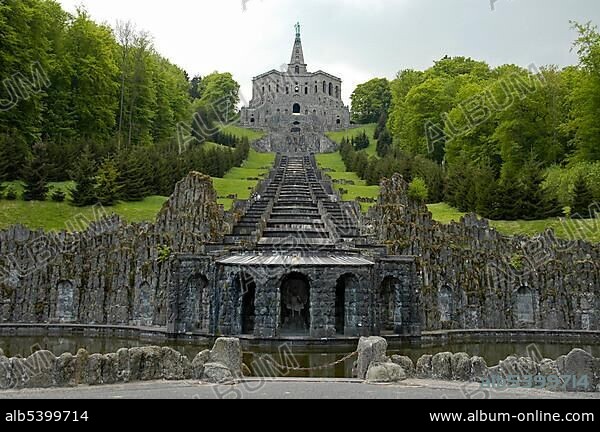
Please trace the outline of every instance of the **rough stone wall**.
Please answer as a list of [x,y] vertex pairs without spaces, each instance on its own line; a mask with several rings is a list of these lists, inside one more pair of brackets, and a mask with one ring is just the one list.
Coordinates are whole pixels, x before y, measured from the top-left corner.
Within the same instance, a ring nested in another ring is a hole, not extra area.
[[276,114],[269,120],[268,125],[269,134],[253,143],[253,147],[259,151],[264,152],[291,153],[327,153],[334,152],[339,146],[324,135],[324,131],[327,130],[326,126],[318,116],[314,114],[306,115],[290,115]]
[[89,386],[108,384],[127,383],[139,381],[196,379],[209,383],[230,383],[242,377],[242,351],[239,339],[218,338],[212,349],[200,352],[193,360],[168,347],[148,347],[122,348],[115,353],[101,354],[92,354],[81,348],[76,355],[67,352],[57,357],[49,351],[37,351],[26,359],[18,357],[7,358],[0,349],[0,390],[31,388],[72,387],[84,384]]
[[489,226],[488,222],[470,214],[458,223],[443,225],[435,222],[425,206],[411,201],[407,193],[407,184],[399,175],[383,182],[379,203],[371,213],[373,230],[378,241],[386,244],[391,255],[416,255],[423,286],[421,300],[424,329],[461,328],[469,329],[486,328],[526,328],[596,330],[600,329],[600,245],[579,241],[558,240],[551,231],[533,238],[504,236]]
[[[371,289],[373,276],[373,267],[350,268],[335,268],[313,267],[291,268],[280,267],[252,269],[227,266],[219,266],[213,277],[216,277],[214,302],[211,304],[214,334],[242,334],[241,322],[242,316],[241,304],[243,295],[247,292],[249,280],[256,284],[255,303],[255,323],[254,336],[267,338],[280,336],[281,296],[281,288],[285,278],[291,274],[298,274],[306,278],[310,287],[310,337],[332,337],[336,335],[336,287],[339,279],[345,277],[345,333],[354,336],[370,334],[374,331],[374,314]],[[242,275],[245,283],[239,282]],[[197,271],[189,269],[188,274]]]
[[73,322],[89,324],[123,324],[165,326],[167,319],[166,289],[170,278],[170,256],[175,253],[203,254],[206,243],[221,241],[225,225],[222,208],[217,205],[217,197],[210,178],[197,173],[192,173],[178,184],[174,194],[161,211],[155,224],[128,224],[117,217],[103,218],[85,230],[73,233],[47,233],[16,226],[0,233],[0,322],[30,323],[47,322]]

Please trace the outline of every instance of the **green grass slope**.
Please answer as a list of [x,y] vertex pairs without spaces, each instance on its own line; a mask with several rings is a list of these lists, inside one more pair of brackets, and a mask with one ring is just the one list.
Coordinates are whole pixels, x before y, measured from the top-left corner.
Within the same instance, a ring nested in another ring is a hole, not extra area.
[[[86,207],[80,208],[72,206],[68,203],[56,203],[51,201],[39,202],[25,202],[20,199],[16,201],[0,200],[0,229],[4,229],[12,225],[21,224],[32,229],[42,229],[50,231],[81,229],[83,224],[98,219],[98,209],[93,207]],[[242,167],[233,169],[222,179],[213,177],[213,182],[219,198],[219,203],[224,205],[226,211],[232,207],[234,199],[229,197],[235,195],[239,199],[248,199],[258,180],[264,177],[268,173],[274,162],[275,154],[261,154],[251,150],[248,159]],[[159,196],[146,197],[142,202],[122,202],[113,207],[104,209],[109,214],[116,214],[130,222],[152,222],[168,198]],[[50,184],[52,188],[67,191],[74,186],[72,182]],[[5,183],[13,187],[21,197],[23,187],[20,182]]]
[[378,157],[376,152],[377,146],[377,142],[374,138],[375,130],[378,125],[373,123],[360,126],[356,128],[343,130],[341,131],[330,132],[326,134],[330,139],[339,144],[345,138],[350,139],[355,137],[359,135],[364,131],[368,137],[370,141],[370,146],[366,149],[362,151],[366,152],[370,156]]
[[[573,220],[562,218],[552,218],[548,219],[531,221],[490,221],[490,225],[505,235],[523,235],[532,236],[542,233],[548,229],[553,229],[559,238],[575,240],[584,240],[592,242],[600,242],[600,220]],[[465,214],[444,203],[428,205],[435,221],[446,224],[452,222],[458,222]]]
[[[320,154],[316,156],[317,162],[321,168],[334,180],[336,189],[341,193],[343,201],[355,201],[359,198],[377,199],[379,192],[379,186],[367,186],[366,182],[358,177],[356,173],[347,171],[340,152],[328,154]],[[375,203],[360,203],[363,212],[367,212]]]

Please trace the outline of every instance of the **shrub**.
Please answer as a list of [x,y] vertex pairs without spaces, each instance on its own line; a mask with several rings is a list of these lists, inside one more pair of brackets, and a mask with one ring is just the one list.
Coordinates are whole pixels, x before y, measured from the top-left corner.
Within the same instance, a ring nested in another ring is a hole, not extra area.
[[427,202],[429,195],[429,191],[425,181],[419,177],[415,177],[409,185],[408,194],[411,199],[424,203]]
[[7,188],[6,192],[5,197],[6,200],[13,201],[17,200],[18,196],[17,192],[12,186],[8,188]]
[[52,193],[51,198],[53,202],[61,203],[65,201],[66,199],[66,194],[64,191],[60,190],[57,190]]

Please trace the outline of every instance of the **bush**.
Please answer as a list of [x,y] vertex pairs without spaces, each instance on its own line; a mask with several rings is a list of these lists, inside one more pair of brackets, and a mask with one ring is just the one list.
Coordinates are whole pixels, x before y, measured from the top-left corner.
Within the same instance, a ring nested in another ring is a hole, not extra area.
[[65,201],[66,199],[66,194],[64,191],[60,190],[57,190],[53,192],[51,196],[51,200],[54,202],[61,203]]
[[416,177],[409,185],[408,194],[410,199],[424,203],[428,201],[429,195],[429,191],[427,186],[424,180],[420,177]]
[[600,200],[600,162],[591,163],[586,162],[574,164],[567,168],[555,166],[548,169],[544,185],[545,190],[554,195],[563,207],[572,206],[575,196],[575,185],[578,179],[583,176],[586,180],[587,186],[590,189],[595,200]]
[[17,191],[11,186],[12,187],[7,188],[6,192],[5,197],[6,200],[13,201],[17,200],[18,196]]

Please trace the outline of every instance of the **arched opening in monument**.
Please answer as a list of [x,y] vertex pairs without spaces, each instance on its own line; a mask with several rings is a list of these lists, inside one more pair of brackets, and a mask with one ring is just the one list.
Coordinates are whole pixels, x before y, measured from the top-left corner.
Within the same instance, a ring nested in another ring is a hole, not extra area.
[[209,282],[207,278],[201,274],[195,274],[188,279],[184,294],[186,301],[181,320],[186,332],[199,331],[208,333],[209,327],[210,299],[208,290]]
[[335,321],[336,333],[339,335],[344,335],[348,324],[347,311],[347,307],[346,307],[349,294],[349,290],[355,287],[357,283],[357,280],[355,276],[350,273],[339,278],[336,285],[335,310]]
[[396,299],[396,289],[400,282],[396,278],[388,277],[382,282],[379,293],[378,305],[379,317],[379,327],[382,333],[393,333],[395,329]]
[[341,119],[339,118],[337,118],[336,123],[338,125],[342,124],[341,123]]
[[336,86],[335,89],[335,97],[338,98],[339,98],[339,86]]
[[60,281],[57,286],[57,303],[56,318],[62,322],[66,322],[74,320],[74,287],[72,282],[68,281]]
[[300,104],[296,103],[293,106],[293,114],[300,114],[301,112],[301,108]]
[[326,93],[327,91],[327,85],[326,81],[323,81],[323,93]]
[[310,284],[308,278],[300,273],[291,273],[283,279],[280,292],[281,296],[281,317],[280,328],[282,334],[293,335],[307,335],[310,331]]
[[528,286],[522,286],[517,292],[516,298],[517,304],[516,303],[517,321],[524,323],[532,323],[535,321],[534,314],[534,292]]
[[448,285],[444,285],[440,290],[438,294],[438,307],[440,315],[440,322],[449,322],[453,320],[454,309],[453,302],[453,296],[452,289]]
[[256,284],[252,278],[244,274],[241,276],[240,281],[242,293],[242,301],[241,318],[242,322],[241,329],[243,335],[250,335],[254,334],[255,326],[255,315]]
[[295,66],[295,73],[298,74],[300,73],[300,68],[299,66]]
[[154,309],[153,304],[152,288],[148,282],[144,282],[140,285],[139,292],[139,300],[137,317],[136,321],[142,326],[151,326],[153,322]]
[[255,123],[255,119],[253,116],[250,120],[250,121],[253,125]]
[[331,83],[329,83],[329,96],[332,96],[333,94],[333,84]]

